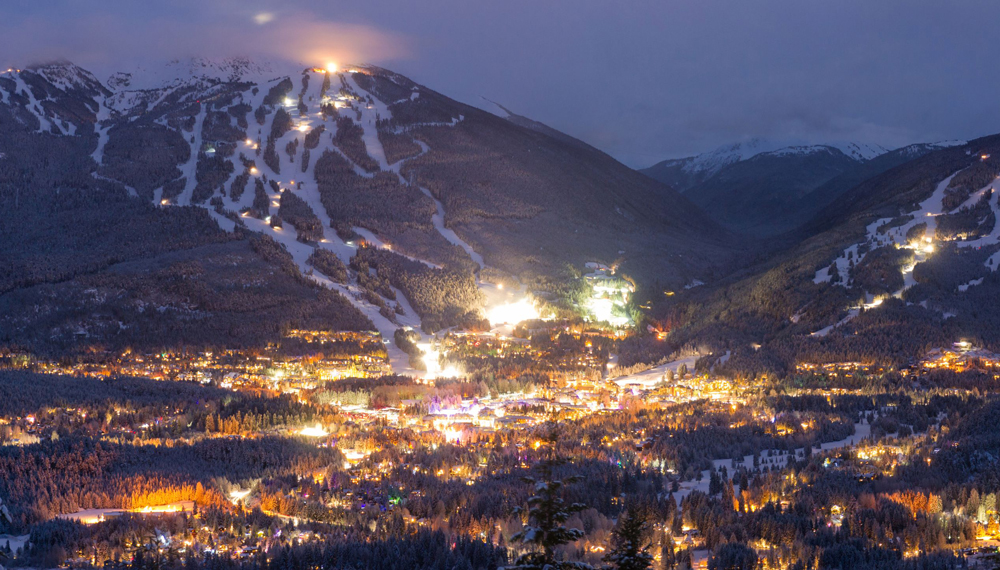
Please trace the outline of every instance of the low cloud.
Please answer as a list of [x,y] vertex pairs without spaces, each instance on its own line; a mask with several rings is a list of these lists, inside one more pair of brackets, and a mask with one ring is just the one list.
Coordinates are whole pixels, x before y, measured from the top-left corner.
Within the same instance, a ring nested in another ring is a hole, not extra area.
[[[97,4],[94,11],[79,11],[79,3],[53,2],[26,9],[23,15],[8,11],[11,16],[0,23],[0,67],[21,67],[48,60],[65,59],[92,70],[100,76],[135,65],[145,65],[177,58],[198,56],[213,57],[246,56],[267,60],[321,65],[331,61],[342,63],[375,63],[404,60],[412,56],[409,40],[402,35],[364,24],[336,21],[305,10],[282,12],[265,10],[249,11],[239,3],[219,2],[200,7],[196,2],[181,2],[176,9],[145,14],[121,2],[111,0]],[[110,9],[119,4],[122,10]]]
[[1000,107],[994,103],[1000,80],[995,72],[996,49],[991,34],[973,32],[969,22],[990,22],[1000,17],[1000,2],[973,0],[963,4],[926,0],[843,0],[835,2],[704,0],[505,0],[500,2],[459,0],[371,0],[333,3],[310,0],[178,0],[145,3],[133,0],[4,0],[0,24],[0,69],[46,59],[67,58],[106,78],[109,72],[179,57],[244,55],[313,65],[371,63],[390,68],[447,95],[476,106],[483,95],[515,111],[590,142],[632,166],[646,166],[664,158],[688,155],[754,136],[815,142],[857,140],[895,146],[914,142],[979,136],[1000,131]]

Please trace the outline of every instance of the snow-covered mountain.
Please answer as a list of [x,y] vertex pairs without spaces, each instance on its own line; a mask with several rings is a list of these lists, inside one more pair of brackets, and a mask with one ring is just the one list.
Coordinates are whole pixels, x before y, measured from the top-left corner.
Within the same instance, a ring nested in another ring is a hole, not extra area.
[[775,156],[800,156],[835,149],[850,158],[859,162],[870,160],[889,150],[876,144],[853,142],[818,144],[810,144],[800,141],[779,141],[762,138],[752,138],[745,141],[724,145],[705,153],[685,158],[665,160],[640,171],[683,192],[715,175],[726,167],[752,158],[760,154],[769,153]]
[[251,82],[258,83],[273,79],[282,73],[283,66],[272,62],[240,57],[216,59],[200,57],[171,60],[163,64],[143,66],[126,71],[115,72],[107,79],[107,86],[114,91],[155,89],[196,82]]
[[868,143],[848,142],[846,143],[831,143],[825,146],[832,146],[847,155],[859,161],[866,161],[877,157],[891,150],[878,144]]
[[[961,338],[996,351],[1000,306],[994,302],[1000,291],[1000,227],[1000,134],[963,143],[947,142],[906,146],[866,161],[860,169],[836,178],[815,191],[830,193],[848,187],[785,240],[791,247],[723,284],[687,290],[678,304],[665,309],[659,320],[664,323],[684,323],[670,331],[708,344],[723,336],[729,343],[755,343],[742,349],[731,349],[737,368],[749,374],[772,369],[778,374],[794,371],[797,364],[831,358],[841,361],[877,362],[900,368],[930,347],[945,346]],[[719,172],[767,159],[767,152]],[[817,201],[820,195],[806,195],[803,200]]]
[[762,139],[751,139],[744,142],[724,146],[707,153],[687,158],[663,161],[642,172],[682,192],[722,224],[737,231],[759,235],[773,235],[787,231],[806,221],[844,192],[869,178],[934,150],[963,142],[959,141],[912,145],[892,151],[876,144],[855,142],[820,144],[790,144]]
[[746,141],[721,146],[711,151],[691,157],[677,160],[673,163],[679,165],[683,171],[689,175],[707,177],[716,173],[726,166],[748,159],[758,154],[766,152],[773,152],[783,148],[791,148],[787,145],[761,138],[753,138]]
[[[140,297],[161,297],[170,310],[222,323],[246,342],[259,341],[246,306],[213,301],[235,298],[268,279],[248,273],[212,282],[218,267],[254,267],[271,277],[289,271],[297,281],[281,284],[285,293],[323,304],[282,309],[300,320],[323,314],[331,326],[376,327],[388,340],[401,325],[436,330],[474,320],[482,304],[476,285],[478,271],[528,280],[563,271],[566,265],[620,262],[633,276],[683,284],[701,276],[707,265],[733,256],[731,238],[684,197],[580,141],[528,120],[504,119],[449,98],[396,73],[369,65],[337,70],[305,65],[277,65],[242,59],[189,59],[112,74],[106,84],[72,63],[60,62],[0,74],[0,207],[19,212],[0,235],[0,310],[0,345],[6,329],[30,338],[35,319],[21,310],[41,302],[64,334],[38,329],[38,338],[74,344],[82,319],[108,326],[86,328],[93,338],[146,324],[137,285],[105,292],[105,282],[73,292],[77,276],[103,272],[111,265],[190,251],[201,288],[186,296],[154,279]],[[4,303],[4,293],[56,281],[64,294]],[[185,343],[201,332],[193,318],[178,320],[175,341]],[[239,242],[237,253],[212,250],[219,243]],[[262,327],[262,336],[287,320],[275,316]],[[322,286],[328,294],[319,295],[302,284]],[[229,253],[240,263],[221,261]],[[231,315],[218,307],[238,307]]]

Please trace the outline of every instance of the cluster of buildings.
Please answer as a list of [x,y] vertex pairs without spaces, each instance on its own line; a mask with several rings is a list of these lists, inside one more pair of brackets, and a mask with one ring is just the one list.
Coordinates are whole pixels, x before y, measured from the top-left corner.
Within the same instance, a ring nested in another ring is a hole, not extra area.
[[[971,369],[987,371],[1000,367],[1000,354],[972,346],[970,341],[956,341],[950,348],[936,348],[930,351],[918,362],[902,369],[903,372],[914,374],[937,370],[946,370],[960,373]],[[796,365],[796,373],[803,374],[854,375],[858,374],[871,375],[894,371],[878,364],[855,362],[834,362],[832,363],[800,363]]]
[[919,363],[919,367],[924,370],[948,370],[956,372],[962,372],[969,369],[989,370],[1000,367],[1000,354],[974,347],[967,341],[958,341],[949,349],[934,349]]
[[384,344],[378,333],[313,331],[292,330],[283,342],[271,344],[260,350],[231,349],[195,352],[179,351],[139,354],[127,350],[118,356],[91,362],[38,362],[36,366],[37,372],[92,377],[131,376],[161,380],[211,383],[224,388],[242,390],[268,390],[292,393],[316,388],[326,382],[343,378],[366,378],[383,376],[391,373]]

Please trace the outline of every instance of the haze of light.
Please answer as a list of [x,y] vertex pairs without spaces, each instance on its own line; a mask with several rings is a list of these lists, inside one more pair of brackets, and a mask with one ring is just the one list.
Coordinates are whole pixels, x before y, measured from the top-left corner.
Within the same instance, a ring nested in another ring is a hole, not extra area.
[[489,308],[486,313],[487,318],[493,326],[504,324],[510,324],[515,325],[523,321],[541,318],[540,312],[529,297],[524,297],[516,301],[505,303]]

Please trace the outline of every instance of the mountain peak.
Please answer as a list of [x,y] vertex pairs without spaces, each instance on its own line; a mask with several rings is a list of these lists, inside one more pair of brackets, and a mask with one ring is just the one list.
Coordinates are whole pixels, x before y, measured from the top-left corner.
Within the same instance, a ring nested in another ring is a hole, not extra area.
[[849,157],[859,161],[867,161],[886,153],[890,150],[878,144],[873,143],[853,142],[847,142],[837,143],[835,142],[828,145],[839,150]]
[[48,62],[30,65],[23,71],[34,73],[42,77],[53,86],[63,91],[78,89],[86,91],[100,90],[104,87],[99,80],[90,72],[67,60],[54,60]]
[[296,64],[280,65],[274,62],[257,60],[246,57],[212,58],[203,57],[193,57],[172,60],[164,64],[139,66],[129,71],[119,71],[110,76],[106,84],[113,90],[142,90],[164,88],[195,80],[215,82],[235,82],[240,81],[263,82],[280,75],[285,75],[301,70],[305,66]]
[[702,173],[709,176],[717,172],[726,166],[752,157],[763,152],[778,150],[782,145],[757,136],[747,140],[721,146],[711,151],[682,160],[686,161],[682,168],[689,174]]

